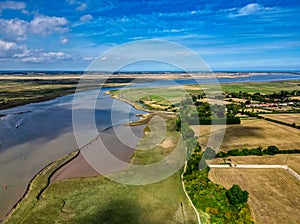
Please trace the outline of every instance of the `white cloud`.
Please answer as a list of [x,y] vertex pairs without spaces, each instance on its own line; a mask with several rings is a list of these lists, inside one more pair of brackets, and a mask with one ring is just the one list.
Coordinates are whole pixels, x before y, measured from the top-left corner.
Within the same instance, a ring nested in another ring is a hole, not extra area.
[[67,26],[68,22],[64,17],[56,17],[40,16],[36,16],[30,23],[30,31],[35,34],[39,34],[43,36],[49,35],[50,34],[56,32],[62,33],[67,31],[68,30]]
[[238,10],[239,15],[243,16],[245,15],[249,15],[254,13],[260,10],[264,9],[264,7],[256,3],[252,3],[250,4],[249,4],[242,8]]
[[87,6],[88,6],[87,3],[84,3],[80,1],[74,0],[64,0],[70,5],[78,6],[74,9],[77,11],[82,11],[86,10]]
[[161,33],[179,33],[185,31],[185,29],[166,29],[161,31],[163,32]]
[[1,40],[0,41],[0,58],[8,58],[15,57],[15,55],[22,54],[26,51],[26,47],[25,45],[19,46],[14,42],[9,42]]
[[89,14],[85,15],[80,18],[80,22],[85,23],[83,22],[87,22],[93,19],[93,16]]
[[228,10],[231,11],[236,11],[234,14],[234,12],[229,14],[230,17],[237,17],[250,15],[272,10],[273,8],[268,7],[264,7],[264,6],[257,3],[251,3],[239,9],[235,9],[235,8]]
[[86,57],[82,58],[82,60],[87,61],[92,61],[98,58],[96,57]]
[[30,22],[18,19],[0,19],[0,32],[3,39],[11,41],[21,41],[26,39],[28,34],[35,34],[39,35],[44,36],[54,33],[62,33],[68,31],[68,21],[63,17],[51,17],[39,15],[37,16]]
[[76,10],[78,11],[82,11],[86,10],[87,6],[87,4],[86,3],[82,3],[80,6],[76,7],[75,11]]
[[48,52],[40,54],[45,58],[50,59],[66,59],[70,58],[70,55],[66,53],[59,51],[61,52]]
[[39,50],[31,50],[25,56],[23,55],[19,56],[20,60],[24,62],[41,63],[41,62],[50,61],[64,60],[69,59],[71,58],[70,54],[68,54],[64,52],[58,51],[60,52],[46,52]]
[[66,38],[61,38],[60,43],[65,44],[69,42],[70,41]]
[[12,49],[16,47],[16,43],[12,42],[7,42],[0,40],[0,47],[1,51],[6,51]]
[[20,41],[26,39],[27,35],[28,26],[28,22],[27,22],[23,20],[15,19],[4,20],[6,19],[0,19],[0,33],[7,38],[7,39],[12,40]]
[[0,40],[0,59],[3,60],[8,60],[19,61],[28,62],[39,63],[47,61],[54,61],[61,60],[72,59],[72,56],[69,54],[61,51],[55,52],[47,52],[43,50],[39,49],[28,49],[26,45],[18,45],[17,43]]
[[24,2],[8,1],[2,1],[4,2],[0,2],[0,14],[3,10],[7,9],[14,10],[24,10],[26,8],[26,4]]

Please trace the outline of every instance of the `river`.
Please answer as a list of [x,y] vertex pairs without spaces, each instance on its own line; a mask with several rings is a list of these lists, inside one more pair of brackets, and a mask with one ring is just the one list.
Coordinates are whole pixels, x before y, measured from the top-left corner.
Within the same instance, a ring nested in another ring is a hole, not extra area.
[[[72,111],[73,95],[68,95],[44,102],[34,103],[1,111],[5,116],[0,118],[0,162],[1,166],[0,173],[0,217],[4,216],[20,198],[23,195],[27,185],[36,173],[48,164],[73,151],[78,148],[75,137],[73,133],[72,120]],[[139,119],[136,115],[146,112],[138,110],[128,104],[110,97],[111,96],[103,93],[109,89],[102,89],[97,99],[95,115],[98,132],[102,132],[111,127],[111,110],[112,104],[114,109],[114,125],[128,123],[128,121],[135,121]],[[91,91],[84,91],[79,94],[87,100]],[[84,110],[84,108],[76,108],[76,110]],[[130,110],[129,114],[125,112]],[[7,189],[4,185],[8,185]]]

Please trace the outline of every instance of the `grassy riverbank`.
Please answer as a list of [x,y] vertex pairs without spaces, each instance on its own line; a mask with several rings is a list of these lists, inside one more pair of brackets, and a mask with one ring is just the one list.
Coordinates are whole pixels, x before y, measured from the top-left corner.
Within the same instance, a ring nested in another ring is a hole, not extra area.
[[53,174],[64,165],[78,156],[79,152],[80,151],[76,151],[52,163],[47,166],[36,175],[29,184],[26,193],[20,201],[16,205],[10,213],[5,219],[7,222],[4,223],[21,223],[26,220],[27,216],[31,214],[31,210],[38,204],[39,200],[43,197],[43,193],[48,187],[50,183],[50,179]]
[[[197,217],[185,195],[181,183],[180,170],[169,178],[154,184],[140,186],[130,186],[114,182],[102,176],[85,178],[78,178],[55,182],[51,184],[44,190],[45,186],[38,184],[37,180],[41,178],[47,180],[51,174],[49,172],[40,174],[32,183],[27,197],[19,205],[6,224],[15,223],[29,224],[38,223],[51,223],[54,219],[56,223],[104,223],[115,224],[122,223],[134,224],[145,223],[149,224],[182,223],[197,223]],[[166,137],[163,141],[169,143],[171,136],[176,135],[175,125],[168,116],[164,118],[168,125]],[[151,133],[146,131],[145,137],[138,146],[138,151],[144,149],[148,138],[156,135],[159,130],[151,128]],[[139,164],[145,164],[149,160],[141,160],[138,152],[133,156],[132,161],[139,159]],[[171,150],[171,146],[167,144],[163,144],[166,150]],[[172,147],[177,142],[171,142]],[[40,195],[40,191],[44,192]]]

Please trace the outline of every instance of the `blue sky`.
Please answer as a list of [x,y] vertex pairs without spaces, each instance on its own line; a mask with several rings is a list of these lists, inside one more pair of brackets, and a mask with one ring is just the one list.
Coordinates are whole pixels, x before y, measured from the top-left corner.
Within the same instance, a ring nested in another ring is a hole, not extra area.
[[54,0],[4,1],[0,0],[0,70],[20,70],[24,69],[35,70],[85,70],[94,59],[113,47],[132,41],[156,38],[176,42],[185,46],[198,53],[213,70],[284,70],[291,71],[300,70],[300,25],[299,21],[300,9],[300,1],[296,0],[230,0],[197,0],[128,0],[124,1],[116,0]]

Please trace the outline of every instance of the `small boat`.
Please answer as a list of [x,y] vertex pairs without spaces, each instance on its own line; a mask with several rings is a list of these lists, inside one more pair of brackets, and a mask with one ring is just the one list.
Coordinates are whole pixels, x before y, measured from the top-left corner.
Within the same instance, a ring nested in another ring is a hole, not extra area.
[[8,186],[6,183],[3,185],[4,190],[7,190]]

